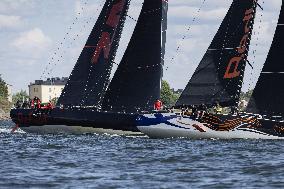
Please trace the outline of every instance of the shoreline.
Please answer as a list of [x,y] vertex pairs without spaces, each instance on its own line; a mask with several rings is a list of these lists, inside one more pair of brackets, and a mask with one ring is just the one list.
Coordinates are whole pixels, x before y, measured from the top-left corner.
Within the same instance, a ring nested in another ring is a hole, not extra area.
[[11,120],[10,115],[11,114],[7,113],[0,109],[0,121],[2,121]]

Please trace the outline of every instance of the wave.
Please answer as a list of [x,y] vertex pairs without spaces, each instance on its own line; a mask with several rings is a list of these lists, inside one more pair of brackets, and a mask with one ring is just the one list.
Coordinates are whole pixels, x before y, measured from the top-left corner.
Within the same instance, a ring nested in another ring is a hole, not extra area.
[[[10,133],[13,134],[11,133],[13,128],[0,128],[0,133]],[[23,131],[24,130],[18,129],[12,133],[27,133]]]

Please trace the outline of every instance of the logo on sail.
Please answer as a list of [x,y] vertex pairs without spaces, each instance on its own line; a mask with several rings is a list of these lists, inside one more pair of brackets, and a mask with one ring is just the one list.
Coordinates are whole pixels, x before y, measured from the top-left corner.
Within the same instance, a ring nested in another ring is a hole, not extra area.
[[104,58],[107,59],[108,59],[111,48],[111,44],[112,44],[115,33],[116,28],[120,20],[122,14],[121,13],[125,4],[125,0],[119,0],[112,8],[110,12],[109,16],[106,22],[106,25],[112,28],[114,28],[114,32],[111,34],[108,32],[102,32],[101,36],[95,50],[91,60],[92,63],[95,64],[97,63],[101,53],[103,50]]
[[245,15],[243,20],[244,22],[245,27],[244,28],[244,35],[241,40],[240,43],[239,47],[237,49],[238,55],[230,59],[224,77],[225,79],[229,79],[237,77],[240,75],[240,71],[238,70],[239,64],[245,57],[245,54],[247,50],[247,47],[249,38],[252,28],[250,22],[251,24],[251,21],[254,17],[254,8],[250,8],[252,9],[246,10]]

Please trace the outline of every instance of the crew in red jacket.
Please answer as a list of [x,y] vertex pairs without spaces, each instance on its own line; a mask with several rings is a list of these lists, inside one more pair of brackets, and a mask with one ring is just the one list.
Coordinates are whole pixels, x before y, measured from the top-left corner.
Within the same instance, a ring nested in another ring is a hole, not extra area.
[[161,110],[163,106],[162,101],[158,99],[154,104],[154,109],[157,110]]
[[47,105],[47,109],[53,109],[53,106],[50,100]]
[[41,107],[41,100],[37,97],[35,96],[31,103],[31,107],[34,108],[40,109]]
[[37,108],[40,109],[41,107],[41,101],[38,97],[37,99]]

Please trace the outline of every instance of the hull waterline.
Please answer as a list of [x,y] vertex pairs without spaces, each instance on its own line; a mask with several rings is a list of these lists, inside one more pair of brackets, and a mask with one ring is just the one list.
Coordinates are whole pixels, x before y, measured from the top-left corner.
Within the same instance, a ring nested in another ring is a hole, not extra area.
[[138,136],[143,135],[135,126],[137,114],[123,114],[104,112],[99,112],[89,109],[54,109],[48,112],[47,111],[31,109],[12,109],[11,112],[11,117],[14,123],[18,125],[22,130],[29,133],[46,134],[57,134],[59,133],[76,134],[92,133],[103,134],[107,133],[107,134],[130,135]]

